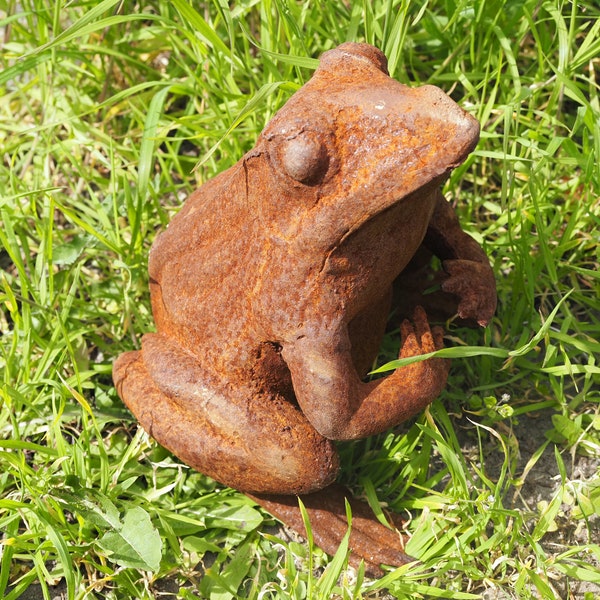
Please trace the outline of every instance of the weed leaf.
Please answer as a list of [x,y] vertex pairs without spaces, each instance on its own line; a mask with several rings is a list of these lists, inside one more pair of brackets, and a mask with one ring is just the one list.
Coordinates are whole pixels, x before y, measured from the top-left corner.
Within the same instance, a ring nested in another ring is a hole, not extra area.
[[244,504],[239,506],[227,506],[217,508],[211,512],[210,516],[207,516],[207,526],[247,532],[254,530],[262,523],[263,519],[260,513],[249,505]]
[[153,571],[158,570],[162,552],[162,543],[159,533],[152,524],[148,513],[140,507],[135,507],[126,511],[124,517],[118,529],[105,534],[98,542],[101,548],[108,552],[111,560],[122,566]]

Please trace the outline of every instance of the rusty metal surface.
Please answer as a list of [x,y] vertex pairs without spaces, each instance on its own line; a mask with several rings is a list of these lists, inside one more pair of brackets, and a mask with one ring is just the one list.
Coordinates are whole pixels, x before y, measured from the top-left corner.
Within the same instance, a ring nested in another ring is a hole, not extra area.
[[[349,545],[350,552],[349,563],[356,568],[364,560],[366,573],[374,578],[383,574],[380,564],[399,566],[415,561],[405,553],[406,536],[400,532],[404,525],[398,515],[390,514],[386,515],[393,528],[387,527],[376,521],[368,504],[354,499],[342,485],[332,484],[323,490],[301,497],[308,516],[314,543],[330,555],[335,554],[341,540],[348,530],[348,524],[346,516],[346,501],[350,503],[352,524]],[[306,535],[305,528],[296,497],[283,495],[273,496],[250,496],[279,520],[301,534]]]
[[[479,124],[435,86],[410,88],[388,77],[385,56],[373,46],[348,43],[324,54],[314,75],[270,121],[252,149],[238,163],[194,192],[153,246],[149,258],[152,306],[157,332],[143,337],[141,350],[119,357],[113,375],[119,395],[153,437],[191,466],[225,484],[253,494],[304,494],[319,491],[335,481],[339,462],[333,440],[359,438],[383,431],[419,412],[437,396],[447,381],[448,362],[437,358],[408,365],[373,383],[361,381],[375,355],[384,329],[395,280],[395,297],[402,296],[402,272],[423,247],[441,257],[446,272],[442,286],[461,318],[485,325],[494,313],[496,300],[493,276],[485,253],[460,227],[458,220],[438,189],[453,168],[463,161],[478,141]],[[402,326],[401,357],[412,356],[442,348],[442,330],[430,327],[425,311],[418,306]]]

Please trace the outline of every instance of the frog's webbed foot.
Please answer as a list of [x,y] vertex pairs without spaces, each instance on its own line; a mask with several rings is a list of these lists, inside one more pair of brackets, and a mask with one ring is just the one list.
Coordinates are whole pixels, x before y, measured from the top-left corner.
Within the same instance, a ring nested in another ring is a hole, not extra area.
[[442,262],[448,277],[441,285],[443,291],[455,295],[458,299],[458,305],[457,314],[461,319],[474,320],[481,326],[486,326],[493,316],[496,309],[497,297],[494,276],[489,264],[477,261],[460,259],[449,259]]
[[[348,529],[346,517],[345,500],[350,504],[352,516],[352,525],[349,546],[351,551],[350,564],[355,567],[364,559],[366,574],[375,577],[383,575],[381,565],[400,566],[415,560],[404,553],[406,538],[396,530],[389,528],[378,522],[367,503],[354,499],[342,485],[334,484],[322,490],[300,497],[307,511],[315,544],[331,556],[335,553]],[[306,535],[297,497],[293,496],[262,496],[250,496],[279,520],[302,535]],[[394,523],[400,527],[400,519],[395,515]]]

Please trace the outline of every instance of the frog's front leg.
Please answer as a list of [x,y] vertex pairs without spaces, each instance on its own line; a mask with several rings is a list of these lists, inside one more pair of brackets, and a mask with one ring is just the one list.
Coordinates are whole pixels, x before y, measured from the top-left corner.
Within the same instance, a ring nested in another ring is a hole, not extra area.
[[487,325],[495,312],[497,300],[494,275],[485,252],[473,238],[463,231],[457,217],[450,204],[444,197],[440,191],[436,191],[437,198],[434,212],[425,237],[424,245],[439,257],[448,276],[441,286],[443,291],[452,294],[458,298],[458,316],[463,319],[472,319],[482,326]]
[[223,383],[203,370],[194,356],[181,348],[167,336],[149,333],[142,339],[142,351],[123,354],[114,365],[113,377],[120,396],[148,433],[187,464],[226,485],[248,492],[297,494],[308,493],[327,486],[334,480],[338,469],[338,456],[333,444],[317,433],[301,412],[288,400],[275,394],[270,394],[244,381]]
[[[283,346],[282,355],[290,370],[297,400],[305,415],[318,432],[330,439],[355,439],[369,436],[386,430],[417,414],[436,398],[445,386],[449,367],[448,360],[436,358],[415,362],[399,368],[385,378],[363,383],[353,363],[347,326],[343,323],[332,324],[321,318],[318,324],[308,325],[303,333]],[[439,328],[430,329],[425,311],[417,306],[412,323],[405,319],[401,327],[402,341],[399,358],[407,358],[433,352],[443,347],[443,331]]]

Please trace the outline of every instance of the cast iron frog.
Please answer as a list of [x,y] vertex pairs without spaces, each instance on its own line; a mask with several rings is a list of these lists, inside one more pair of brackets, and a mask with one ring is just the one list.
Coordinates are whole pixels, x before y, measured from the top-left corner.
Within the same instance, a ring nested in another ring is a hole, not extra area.
[[[456,298],[458,316],[486,325],[496,305],[494,278],[484,251],[462,229],[439,189],[453,168],[462,162],[478,142],[479,124],[434,86],[410,88],[388,77],[386,56],[368,44],[346,43],[324,54],[312,79],[296,92],[265,128],[256,145],[237,164],[196,190],[154,243],[149,258],[151,301],[157,332],[144,335],[140,351],[123,354],[115,363],[114,378],[118,393],[151,436],[195,469],[252,496],[281,520],[303,530],[295,495],[300,495],[309,509],[316,543],[333,553],[345,530],[344,490],[334,484],[339,460],[333,440],[357,439],[387,430],[422,410],[440,393],[447,379],[448,361],[434,358],[404,366],[383,379],[363,383],[362,378],[373,364],[390,309],[392,285],[423,245],[441,257],[447,276],[442,289]],[[399,564],[410,560],[402,551],[402,537],[373,520],[362,503],[351,501],[354,515],[351,545],[355,558],[365,558],[369,572],[376,573],[380,563]],[[401,357],[420,355],[442,348],[442,329],[430,327],[424,310],[418,306],[402,326]]]

